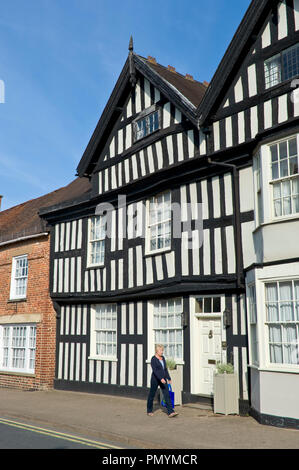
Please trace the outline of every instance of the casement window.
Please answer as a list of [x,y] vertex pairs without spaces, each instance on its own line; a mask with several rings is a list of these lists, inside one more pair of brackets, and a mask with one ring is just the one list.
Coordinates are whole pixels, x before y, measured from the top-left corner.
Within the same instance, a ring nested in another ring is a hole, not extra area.
[[161,300],[153,302],[153,326],[154,344],[163,344],[164,348],[164,354],[166,358],[173,358],[178,361],[183,361],[183,330],[182,325],[183,305],[182,298],[166,300]]
[[1,370],[15,372],[23,372],[34,373],[35,365],[36,339],[36,325],[29,324],[31,325],[13,324],[15,325],[0,325],[0,366]]
[[99,358],[109,360],[117,359],[117,304],[101,304],[92,306],[91,327],[91,356],[94,358]]
[[159,111],[157,110],[139,119],[134,122],[134,130],[135,140],[137,141],[153,133],[158,130],[159,130],[160,126],[159,119]]
[[248,304],[249,323],[250,327],[250,350],[251,360],[252,364],[258,365],[259,361],[258,350],[258,343],[257,320],[257,316],[256,293],[256,289],[254,285],[252,285],[247,288]]
[[291,280],[289,281],[273,282],[265,284],[266,294],[265,292],[266,308],[266,323],[268,327],[268,335],[269,357],[270,363],[274,364],[299,365],[299,280]]
[[146,248],[147,253],[152,253],[166,250],[171,247],[171,225],[172,221],[171,212],[171,192],[167,191],[151,198],[151,199],[147,201],[147,225]]
[[22,299],[26,298],[27,289],[28,271],[28,259],[26,254],[22,256],[14,257],[12,263],[11,287],[10,292],[10,299]]
[[298,156],[297,137],[289,139],[270,146],[271,158],[271,162],[273,193],[274,216],[277,217],[299,213],[299,187],[298,164]]
[[293,78],[299,75],[299,44],[297,44],[287,49],[265,61],[264,65],[265,77],[265,85],[266,89],[274,86],[282,82]]
[[88,265],[91,266],[100,265],[104,265],[105,255],[105,250],[106,228],[106,217],[107,216],[103,215],[93,217],[89,221],[89,230],[88,253]]

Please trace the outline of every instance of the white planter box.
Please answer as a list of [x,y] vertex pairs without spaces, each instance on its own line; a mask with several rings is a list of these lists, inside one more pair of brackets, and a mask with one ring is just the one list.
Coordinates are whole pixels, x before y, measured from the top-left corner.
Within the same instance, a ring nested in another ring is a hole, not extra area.
[[169,372],[170,376],[172,380],[172,389],[175,395],[174,394],[175,405],[182,405],[182,371],[180,367],[177,367],[177,369],[171,370]]
[[[182,405],[182,366],[177,366],[177,369],[169,370],[169,372],[172,382],[171,386],[174,393],[174,402],[175,406],[180,405]],[[160,391],[160,403],[163,398],[163,394],[161,390]]]
[[214,374],[214,413],[217,414],[217,413],[226,415],[231,414],[239,414],[239,387],[238,374],[229,374],[226,373],[222,374]]

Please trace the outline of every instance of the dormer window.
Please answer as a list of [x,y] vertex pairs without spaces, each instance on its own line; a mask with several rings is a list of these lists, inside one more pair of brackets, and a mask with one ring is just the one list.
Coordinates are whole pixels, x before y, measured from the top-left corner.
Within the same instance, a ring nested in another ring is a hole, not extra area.
[[266,89],[277,85],[282,82],[293,78],[299,75],[299,44],[297,44],[289,48],[276,55],[265,61],[264,67],[265,73],[265,85]]
[[134,127],[135,141],[137,141],[153,133],[158,130],[159,130],[160,126],[159,119],[159,110],[152,112],[139,119],[134,122]]

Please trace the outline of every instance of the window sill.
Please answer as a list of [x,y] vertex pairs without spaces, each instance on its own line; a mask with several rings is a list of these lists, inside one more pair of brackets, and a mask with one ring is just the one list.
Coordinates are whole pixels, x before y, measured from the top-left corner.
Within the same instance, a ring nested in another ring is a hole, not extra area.
[[[176,365],[179,366],[184,366],[185,364],[186,363],[182,360],[178,361],[180,362],[176,362]],[[146,359],[146,364],[151,364],[151,359]],[[167,359],[166,360],[167,362]]]
[[298,220],[299,222],[299,213],[298,213],[291,216],[285,216],[269,220],[269,221],[259,224],[253,231],[253,233],[257,233],[256,232],[264,227],[270,226],[270,225],[282,223],[286,222],[290,222]]
[[299,374],[299,365],[297,366],[292,367],[282,366],[281,367],[272,365],[268,367],[262,367],[252,364],[253,365],[249,365],[250,368],[258,370],[260,372],[269,372],[295,374]]
[[31,377],[35,377],[35,373],[34,372],[30,372],[22,371],[19,372],[15,370],[10,371],[6,369],[7,370],[0,370],[0,375],[9,375],[18,376]]
[[168,248],[153,251],[151,252],[147,251],[144,253],[144,257],[154,256],[165,253],[173,251],[171,247]]
[[90,357],[89,355],[88,360],[105,361],[114,362],[118,362],[118,359],[117,358],[109,357],[92,356],[91,355]]
[[104,268],[105,266],[105,264],[95,264],[93,265],[86,265],[86,269],[95,269]]
[[25,298],[21,298],[13,299],[13,298],[8,300],[7,303],[11,303],[26,302],[27,300],[26,296]]

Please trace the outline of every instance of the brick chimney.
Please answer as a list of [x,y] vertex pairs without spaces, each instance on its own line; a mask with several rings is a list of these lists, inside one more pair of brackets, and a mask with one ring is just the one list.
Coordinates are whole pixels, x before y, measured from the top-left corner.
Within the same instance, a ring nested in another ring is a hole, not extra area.
[[174,67],[170,65],[167,66],[169,67],[167,67],[169,71],[176,73],[176,71],[175,67]]
[[209,86],[209,82],[205,81],[203,83],[204,86],[208,87]]

